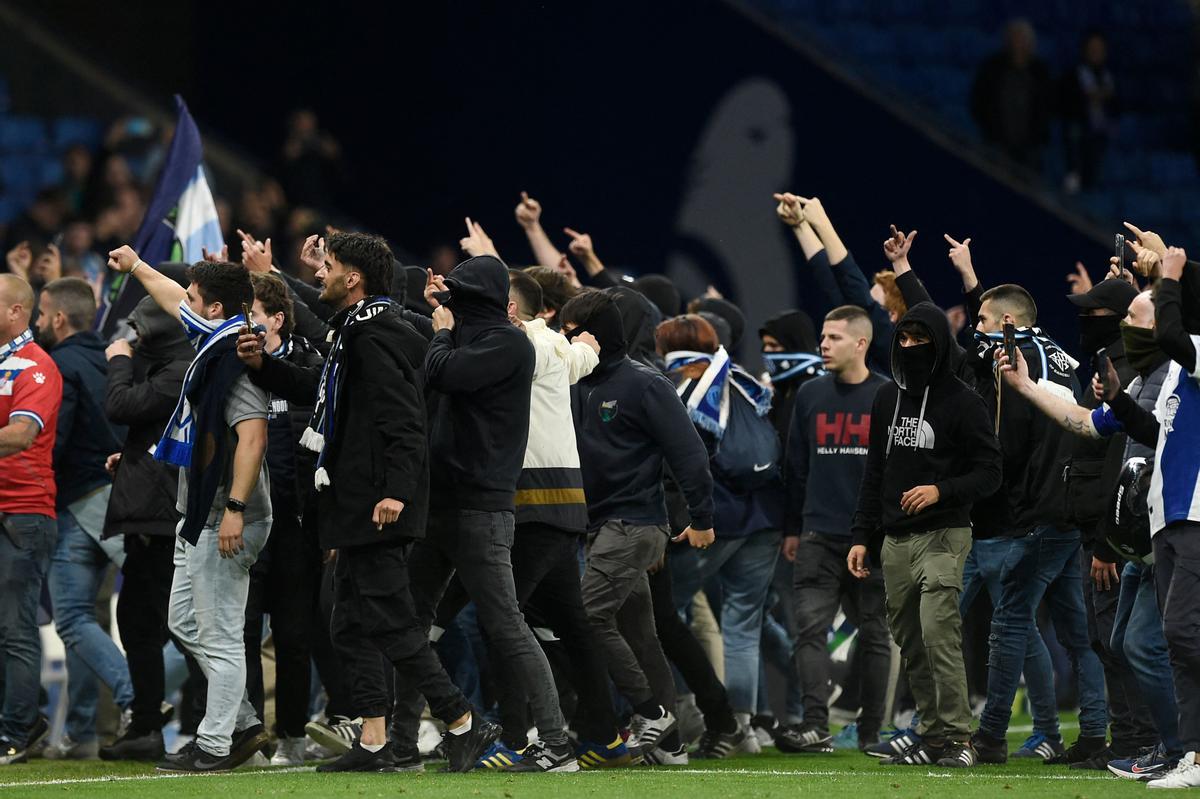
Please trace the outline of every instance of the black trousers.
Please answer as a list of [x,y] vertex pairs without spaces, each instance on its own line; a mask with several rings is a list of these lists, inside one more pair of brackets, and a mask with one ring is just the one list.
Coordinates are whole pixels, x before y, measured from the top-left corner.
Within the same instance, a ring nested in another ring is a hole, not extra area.
[[1154,572],[1156,590],[1163,617],[1163,630],[1167,643],[1174,678],[1179,717],[1179,735],[1183,752],[1200,752],[1200,524],[1193,522],[1176,522],[1153,536]]
[[[516,525],[512,555],[512,565],[518,605],[536,623],[549,629],[559,641],[566,656],[566,672],[579,700],[572,727],[585,741],[608,744],[618,735],[617,717],[613,708],[605,660],[583,607],[581,591],[579,553],[580,537],[549,525],[534,522]],[[510,664],[489,646],[489,659],[500,678],[496,681],[497,695],[505,743],[523,746],[532,721],[528,711],[528,698],[519,679],[511,671]],[[438,606],[437,619],[440,627],[454,619],[470,599],[457,576],[451,583]],[[486,642],[488,633],[481,629]]]
[[146,733],[162,728],[161,705],[164,699],[165,683],[163,648],[170,636],[167,626],[167,613],[174,570],[173,561],[175,536],[126,535],[124,543],[126,558],[122,568],[123,580],[117,603],[117,619],[121,640],[126,654],[134,696],[132,707],[132,731]]
[[335,649],[330,635],[334,601],[335,561],[331,560],[323,565],[320,577],[317,611],[318,615],[312,631],[312,654],[318,677],[326,694],[325,717],[330,718],[337,716],[351,718],[355,716],[353,702],[344,664]]
[[655,626],[664,654],[675,667],[694,694],[696,703],[704,717],[706,729],[727,732],[736,729],[736,721],[724,686],[718,678],[704,650],[689,627],[680,616],[675,607],[669,568],[665,566],[649,576]]
[[1115,583],[1109,591],[1097,591],[1091,579],[1092,545],[1086,542],[1081,548],[1080,557],[1084,603],[1092,649],[1097,652],[1103,666],[1107,691],[1112,742],[1112,747],[1117,754],[1124,756],[1136,755],[1139,749],[1157,744],[1159,737],[1137,683],[1136,678],[1124,657],[1113,657],[1110,645],[1120,591]]
[[[449,724],[471,711],[471,707],[457,687],[452,683],[429,644],[426,628],[418,617],[411,592],[408,560],[412,541],[390,542],[338,549],[334,578],[334,605],[331,624],[331,639],[343,661],[350,682],[354,716],[385,717],[390,709],[387,681],[391,678],[378,655],[381,651],[406,687],[421,692],[437,718]],[[402,744],[415,743],[416,737],[414,729]]]
[[264,718],[264,693],[261,648],[264,615],[269,614],[276,656],[276,735],[280,738],[304,738],[311,687],[312,632],[316,618],[321,575],[321,556],[315,530],[301,524],[292,501],[290,509],[286,499],[273,501],[275,512],[270,538],[251,570],[245,629],[247,693],[260,718]]

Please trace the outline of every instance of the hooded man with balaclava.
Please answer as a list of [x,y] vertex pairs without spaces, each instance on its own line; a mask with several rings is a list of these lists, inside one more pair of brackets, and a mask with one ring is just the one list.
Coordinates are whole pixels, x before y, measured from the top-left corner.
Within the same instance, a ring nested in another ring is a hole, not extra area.
[[[1095,582],[1096,596],[1118,595],[1109,629],[1100,642],[1111,652],[1115,660],[1135,677],[1133,698],[1144,705],[1153,725],[1154,737],[1145,756],[1114,758],[1107,764],[1110,770],[1128,778],[1143,779],[1172,769],[1182,753],[1173,678],[1154,582],[1153,566],[1121,543],[1122,525],[1114,522],[1113,508],[1126,472],[1125,464],[1140,460],[1153,470],[1155,449],[1126,435],[1126,422],[1112,409],[1128,399],[1148,413],[1153,411],[1171,362],[1155,340],[1154,302],[1150,290],[1135,296],[1119,326],[1124,364],[1133,369],[1136,375],[1123,390],[1113,380],[1103,406],[1089,407],[1097,402],[1079,405],[1039,389],[1031,379],[1023,356],[1011,367],[1001,358],[1005,381],[1043,413],[1084,442],[1109,444],[1101,481],[1109,490],[1099,501],[1103,507],[1098,532],[1113,561],[1095,561],[1087,582]],[[1138,508],[1143,521],[1148,513],[1146,494],[1141,493]],[[1127,556],[1118,581],[1116,561]],[[1121,375],[1114,360],[1110,378]],[[1110,708],[1115,702],[1110,688]],[[1118,280],[1107,280],[1103,283],[1125,283]]]
[[971,544],[970,516],[973,504],[996,491],[1001,479],[1000,449],[981,398],[950,372],[951,333],[945,315],[933,304],[922,303],[910,309],[897,326],[891,350],[893,381],[880,387],[873,403],[867,460],[852,529],[854,543],[847,558],[849,570],[862,580],[869,576],[868,549],[875,553],[871,559],[882,564],[891,632],[904,657],[909,684],[917,703],[920,722],[912,743],[889,760],[898,765],[974,766],[977,758],[970,742],[971,711],[968,697],[958,607],[964,563]]
[[768,319],[759,330],[764,363],[771,385],[775,389],[770,417],[785,447],[797,390],[806,382],[825,373],[812,319],[805,311],[787,310]]
[[572,403],[589,516],[586,570],[583,579],[584,607],[600,639],[613,681],[633,706],[632,734],[627,745],[640,747],[649,762],[668,764],[687,763],[687,753],[676,732],[674,679],[656,633],[647,570],[661,565],[670,531],[663,489],[663,466],[668,465],[687,502],[691,524],[675,540],[706,548],[714,540],[712,486],[708,453],[672,383],[662,374],[628,357],[624,327],[616,301],[607,292],[582,292],[561,309],[562,326],[568,338],[586,330],[600,343],[599,366],[572,389]]
[[[425,361],[430,428],[431,495],[427,537],[412,552],[413,593],[423,624],[431,625],[436,606],[455,570],[473,600],[489,642],[523,682],[540,739],[515,770],[576,771],[579,767],[566,735],[565,725],[548,660],[519,610],[511,559],[515,530],[515,495],[527,446],[535,352],[524,332],[508,321],[509,273],[503,262],[492,256],[477,256],[458,265],[444,281],[445,290],[434,293],[433,337]],[[424,702],[412,689],[397,696],[397,709],[415,729]]]

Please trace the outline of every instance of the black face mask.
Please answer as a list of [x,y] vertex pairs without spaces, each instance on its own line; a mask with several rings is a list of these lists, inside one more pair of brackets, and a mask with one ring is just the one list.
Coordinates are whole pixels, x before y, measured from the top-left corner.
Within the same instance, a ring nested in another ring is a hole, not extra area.
[[1097,350],[1111,345],[1121,338],[1120,317],[1114,315],[1110,316],[1078,316],[1081,334],[1080,341],[1083,352],[1088,355],[1094,354]]
[[[937,359],[937,352],[933,342],[898,348],[897,358],[901,373],[898,378],[902,377],[903,381],[902,390],[912,394],[920,394],[929,385]],[[900,385],[899,378],[896,383]]]
[[1120,327],[1120,334],[1124,345],[1125,355],[1131,366],[1140,374],[1145,375],[1165,361],[1166,356],[1156,342],[1154,330],[1137,327],[1121,322]]

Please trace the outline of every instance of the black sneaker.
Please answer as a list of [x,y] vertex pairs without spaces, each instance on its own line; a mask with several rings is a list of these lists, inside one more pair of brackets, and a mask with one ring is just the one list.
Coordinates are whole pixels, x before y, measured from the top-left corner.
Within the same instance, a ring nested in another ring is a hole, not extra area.
[[399,746],[395,740],[388,744],[393,764],[393,771],[400,772],[424,772],[424,763],[419,751],[415,746],[406,749]]
[[866,753],[870,748],[878,745],[880,733],[879,729],[864,728],[860,724],[857,730],[857,745],[860,752]]
[[971,738],[971,744],[977,754],[978,761],[987,764],[1005,764],[1008,760],[1008,745],[1006,740],[993,738],[978,730]]
[[165,754],[164,741],[160,730],[146,732],[130,729],[122,736],[109,745],[100,748],[99,757],[104,760],[156,761],[162,759]]
[[503,771],[526,773],[534,772],[549,773],[567,773],[580,771],[580,766],[575,755],[573,747],[567,742],[557,745],[546,745],[539,741],[528,746],[522,751],[520,760],[502,769]]
[[951,768],[967,768],[974,767],[978,761],[977,753],[970,743],[961,743],[951,742],[942,750],[942,755],[937,761],[938,765]]
[[156,764],[156,770],[171,772],[216,772],[232,770],[228,757],[215,755],[205,751],[193,740],[180,749],[177,753],[167,755]]
[[1088,737],[1081,736],[1061,754],[1044,761],[1045,765],[1069,765],[1086,761],[1103,751],[1107,751],[1107,742],[1104,736]]
[[884,759],[903,755],[916,749],[923,739],[911,728],[897,731],[886,740],[873,744],[868,744],[866,748],[862,749],[863,753],[869,756]]
[[36,749],[45,739],[49,731],[49,725],[46,717],[39,715],[29,731],[25,745],[20,745],[4,737],[0,737],[0,766],[20,763],[28,761],[31,751]]
[[923,740],[905,753],[886,758],[880,761],[880,765],[913,766],[923,766],[936,764],[942,758],[947,747],[931,743],[927,740]]
[[1081,770],[1108,770],[1108,764],[1117,758],[1116,754],[1108,747],[1106,747],[1086,759],[1069,764],[1069,768]]
[[814,727],[800,726],[785,726],[778,730],[775,737],[775,744],[779,751],[787,753],[832,753],[834,749],[831,735],[826,731]]
[[229,759],[232,764],[230,768],[235,768],[244,763],[265,747],[269,742],[270,738],[262,724],[257,724],[235,733],[232,737]]
[[698,750],[692,755],[698,759],[723,759],[730,756],[739,748],[749,735],[755,734],[739,727],[733,733],[722,733],[712,730],[706,730],[701,737]]
[[472,727],[467,733],[457,734],[447,731],[443,736],[443,744],[448,763],[443,771],[464,773],[473,770],[480,758],[499,737],[502,731],[498,725],[488,721],[478,714],[472,714]]
[[396,763],[391,747],[386,745],[377,752],[371,752],[363,748],[360,742],[355,742],[349,751],[334,761],[317,766],[315,771],[324,773],[331,772],[391,772],[396,770]]

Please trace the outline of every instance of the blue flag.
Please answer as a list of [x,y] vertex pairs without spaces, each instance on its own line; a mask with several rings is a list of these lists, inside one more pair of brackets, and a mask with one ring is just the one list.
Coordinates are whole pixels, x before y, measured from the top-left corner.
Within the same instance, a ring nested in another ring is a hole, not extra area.
[[[203,170],[200,133],[182,98],[176,94],[177,121],[173,138],[144,218],[132,245],[143,261],[154,266],[167,261],[197,262],[202,259],[202,249],[219,252],[224,244],[214,201]],[[103,337],[111,336],[118,323],[127,317],[144,294],[139,282],[123,274],[115,281],[100,311],[97,325]]]

